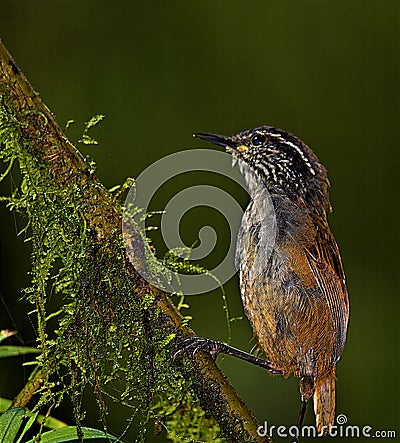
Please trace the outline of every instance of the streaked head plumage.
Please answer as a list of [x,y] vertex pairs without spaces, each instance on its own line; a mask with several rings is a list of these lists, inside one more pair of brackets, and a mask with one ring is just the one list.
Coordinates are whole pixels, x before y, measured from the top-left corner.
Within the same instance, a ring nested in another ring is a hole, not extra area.
[[329,183],[326,170],[312,150],[304,143],[292,134],[270,126],[261,126],[256,128],[243,131],[228,137],[215,134],[198,133],[195,136],[226,148],[227,152],[231,153],[236,160],[249,168],[265,185],[272,194],[283,194],[293,198],[297,196],[311,201],[317,198],[324,206],[328,206],[328,191]]

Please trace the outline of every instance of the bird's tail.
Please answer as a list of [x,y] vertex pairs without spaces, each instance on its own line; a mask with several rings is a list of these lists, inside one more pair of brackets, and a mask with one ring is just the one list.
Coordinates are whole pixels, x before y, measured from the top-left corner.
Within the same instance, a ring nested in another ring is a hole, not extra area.
[[315,390],[313,399],[316,422],[318,433],[325,434],[329,431],[330,427],[334,425],[335,415],[335,385],[336,381],[335,372],[335,368],[333,368],[332,372],[325,377],[315,381]]

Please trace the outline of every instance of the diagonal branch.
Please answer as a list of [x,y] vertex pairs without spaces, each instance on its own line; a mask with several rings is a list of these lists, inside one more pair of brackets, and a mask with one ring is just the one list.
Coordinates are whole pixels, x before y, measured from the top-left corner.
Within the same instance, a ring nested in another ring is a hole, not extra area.
[[[21,127],[21,136],[28,141],[33,148],[31,154],[35,161],[47,168],[56,185],[61,187],[72,180],[84,190],[79,203],[88,228],[95,234],[98,243],[115,237],[115,248],[119,248],[121,237],[121,228],[122,220],[120,211],[112,197],[92,172],[82,156],[66,137],[60,128],[54,116],[41,100],[0,40],[0,93],[5,95],[14,115],[19,116],[26,124]],[[254,417],[227,379],[209,355],[200,352],[194,357],[193,365],[182,365],[180,369],[184,375],[190,375],[194,380],[194,388],[204,408],[216,419],[224,433],[233,441],[250,442],[250,441],[265,442],[271,441],[266,437],[260,437],[257,433],[258,425]],[[163,325],[166,331],[177,332],[190,336],[195,334],[188,326],[181,326],[183,318],[172,303],[169,295],[153,287],[141,277],[132,266],[128,266],[126,271],[138,297],[149,294],[153,296],[161,313],[158,319]],[[38,371],[31,378],[21,394],[15,399],[13,406],[26,405],[40,384],[43,377],[42,371]]]

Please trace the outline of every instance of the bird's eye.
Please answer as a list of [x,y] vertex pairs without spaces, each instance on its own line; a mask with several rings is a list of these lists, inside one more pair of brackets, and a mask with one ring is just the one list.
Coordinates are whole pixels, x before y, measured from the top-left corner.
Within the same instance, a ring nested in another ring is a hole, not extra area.
[[256,147],[263,145],[266,139],[266,138],[264,135],[260,134],[255,134],[251,139],[251,144]]

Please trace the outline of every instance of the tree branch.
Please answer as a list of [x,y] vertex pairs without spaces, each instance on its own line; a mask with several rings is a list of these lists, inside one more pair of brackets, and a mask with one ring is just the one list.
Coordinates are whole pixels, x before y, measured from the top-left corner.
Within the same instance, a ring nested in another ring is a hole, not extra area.
[[[7,97],[7,103],[11,106],[13,114],[19,117],[18,120],[26,122],[21,128],[21,135],[33,148],[31,154],[36,161],[47,168],[56,185],[61,187],[71,180],[84,190],[79,204],[87,224],[87,228],[93,232],[100,243],[115,237],[115,248],[119,247],[122,233],[121,226],[122,220],[120,211],[112,197],[92,172],[81,155],[65,136],[52,113],[41,100],[0,40],[0,93]],[[218,422],[225,435],[234,441],[248,442],[253,441],[262,442],[271,441],[266,437],[260,437],[257,433],[257,421],[224,375],[215,364],[210,356],[201,352],[194,357],[193,365],[182,365],[179,369],[185,375],[190,375],[194,380],[194,389],[203,406]],[[195,334],[188,326],[181,326],[183,318],[172,303],[169,295],[153,287],[141,277],[132,266],[127,266],[126,271],[138,296],[152,295],[161,314],[158,318],[167,332],[178,332],[189,336]],[[34,374],[12,405],[26,405],[41,383],[43,375],[41,369]]]

